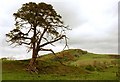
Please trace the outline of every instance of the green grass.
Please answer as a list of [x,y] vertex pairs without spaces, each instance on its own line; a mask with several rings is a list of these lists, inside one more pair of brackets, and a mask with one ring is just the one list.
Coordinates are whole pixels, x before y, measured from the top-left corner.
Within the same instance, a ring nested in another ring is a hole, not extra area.
[[106,70],[106,72],[94,72],[90,74],[37,74],[39,75],[34,74],[30,74],[26,72],[8,72],[7,74],[7,72],[3,74],[3,80],[115,80],[118,78],[116,77],[115,76],[115,71],[117,70],[113,71],[115,68],[110,68],[112,69]]
[[115,57],[111,57],[108,55],[104,55],[89,53],[85,51],[83,51],[79,49],[69,49],[71,50],[67,50],[60,52],[56,53],[60,58],[59,60],[63,62],[66,66],[60,64],[52,54],[47,54],[43,56],[37,58],[37,66],[39,70],[38,74],[32,74],[27,71],[26,72],[26,67],[29,62],[29,60],[2,60],[2,79],[5,80],[115,80],[117,79],[116,72],[118,72],[118,59],[114,58]]

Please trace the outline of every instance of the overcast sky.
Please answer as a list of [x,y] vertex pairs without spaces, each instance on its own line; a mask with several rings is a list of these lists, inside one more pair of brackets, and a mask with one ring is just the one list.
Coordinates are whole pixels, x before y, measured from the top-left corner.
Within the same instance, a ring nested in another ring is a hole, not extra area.
[[[14,18],[12,14],[18,10],[22,5],[23,4],[29,2],[45,2],[51,4],[57,12],[58,13],[63,17],[63,20],[67,26],[68,24],[71,29],[72,27],[72,30],[66,32],[69,38],[68,45],[69,43],[69,48],[77,48],[85,50],[90,52],[97,53],[104,53],[117,54],[118,52],[118,1],[120,0],[1,0],[0,3],[0,12],[1,10],[0,17],[0,49],[1,47],[0,53],[0,57],[13,57],[17,59],[22,59],[31,57],[31,53],[27,53],[26,50],[27,49],[23,46],[15,48],[13,48],[5,41],[6,39],[5,34],[9,32],[10,30],[14,28],[14,22],[15,24]],[[64,46],[63,42],[61,43],[56,43],[56,47],[48,46],[52,48],[53,48],[54,51],[61,51]],[[43,54],[43,51],[42,53],[39,54]]]

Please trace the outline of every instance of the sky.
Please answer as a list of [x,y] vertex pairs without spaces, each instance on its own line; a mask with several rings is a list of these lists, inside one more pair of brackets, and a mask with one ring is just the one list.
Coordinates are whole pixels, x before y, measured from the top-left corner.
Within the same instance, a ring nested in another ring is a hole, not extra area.
[[[72,30],[67,31],[67,35],[69,38],[68,42],[69,46],[69,48],[80,49],[86,50],[86,51],[94,53],[114,54],[118,54],[118,4],[119,0],[1,0],[0,3],[0,12],[1,10],[0,17],[0,41],[0,49],[1,47],[0,53],[0,57],[11,57],[17,59],[21,59],[30,58],[31,56],[31,52],[29,53],[26,52],[27,48],[24,46],[13,48],[13,46],[9,46],[9,43],[6,42],[6,38],[5,34],[7,33],[14,28],[15,21],[14,20],[13,13],[17,12],[18,9],[22,7],[22,4],[29,2],[35,2],[39,3],[41,2],[45,2],[52,5],[57,12],[57,13],[61,15],[65,24],[70,26],[68,27],[72,29]],[[46,46],[52,48],[55,52],[60,51],[62,50],[64,46],[64,42],[58,42],[55,47],[53,46]],[[44,54],[47,52],[42,52],[38,54]]]

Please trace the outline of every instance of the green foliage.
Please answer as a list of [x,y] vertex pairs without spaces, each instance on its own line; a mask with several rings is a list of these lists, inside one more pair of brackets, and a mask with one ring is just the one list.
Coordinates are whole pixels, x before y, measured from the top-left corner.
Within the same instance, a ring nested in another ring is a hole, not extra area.
[[60,34],[60,31],[57,31],[59,30],[57,29],[62,30],[58,28],[62,28],[63,31],[64,29],[64,33],[66,28],[67,30],[67,27],[65,27],[61,18],[62,18],[61,16],[56,13],[58,12],[56,12],[51,4],[47,4],[43,2],[36,4],[38,3],[32,2],[28,2],[30,3],[23,4],[23,5],[17,12],[17,13],[12,14],[15,16],[16,22],[16,27],[20,27],[20,28],[24,27],[25,24],[28,24],[32,26],[31,28],[34,27],[34,28],[37,27],[37,30],[39,28],[43,29],[41,28],[45,28],[47,29],[46,32],[49,33],[49,37],[51,34],[57,36]]
[[5,57],[0,59],[3,61],[8,59]]
[[[11,44],[15,44],[15,46],[18,46],[23,44],[27,45],[28,49],[29,49],[28,52],[36,46],[37,46],[36,52],[38,55],[38,53],[41,49],[43,47],[49,44],[53,45],[53,43],[61,39],[65,39],[65,40],[67,44],[67,38],[65,34],[65,31],[69,29],[67,25],[66,27],[63,22],[62,17],[56,12],[51,4],[49,4],[42,2],[40,3],[30,2],[22,5],[22,6],[17,12],[13,14],[15,18],[15,28],[12,30],[7,34],[6,33],[7,38],[7,42],[10,42]],[[50,49],[42,49],[43,51],[48,50],[50,51]],[[44,44],[42,43],[43,41],[44,43]],[[36,44],[38,45],[35,45]]]

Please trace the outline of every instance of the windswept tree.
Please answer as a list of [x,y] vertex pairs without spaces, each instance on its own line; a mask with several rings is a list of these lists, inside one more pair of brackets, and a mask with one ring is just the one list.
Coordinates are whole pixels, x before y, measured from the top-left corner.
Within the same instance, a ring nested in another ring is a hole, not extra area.
[[37,4],[33,2],[28,2],[30,3],[23,4],[21,8],[15,13],[13,14],[15,17],[15,28],[12,30],[7,34],[6,33],[7,39],[7,41],[11,43],[11,44],[18,45],[27,45],[28,49],[28,51],[31,51],[32,49],[32,57],[28,65],[29,72],[30,71],[37,71],[35,64],[36,59],[38,56],[38,52],[41,51],[49,51],[53,53],[55,56],[55,54],[52,49],[48,49],[44,48],[45,46],[50,44],[51,45],[56,42],[63,39],[64,41],[65,39],[65,48],[67,45],[67,38],[65,34],[65,31],[69,29],[68,26],[65,26],[62,20],[62,17],[58,14],[56,12],[53,8],[53,6],[49,4],[47,4],[43,2]]

